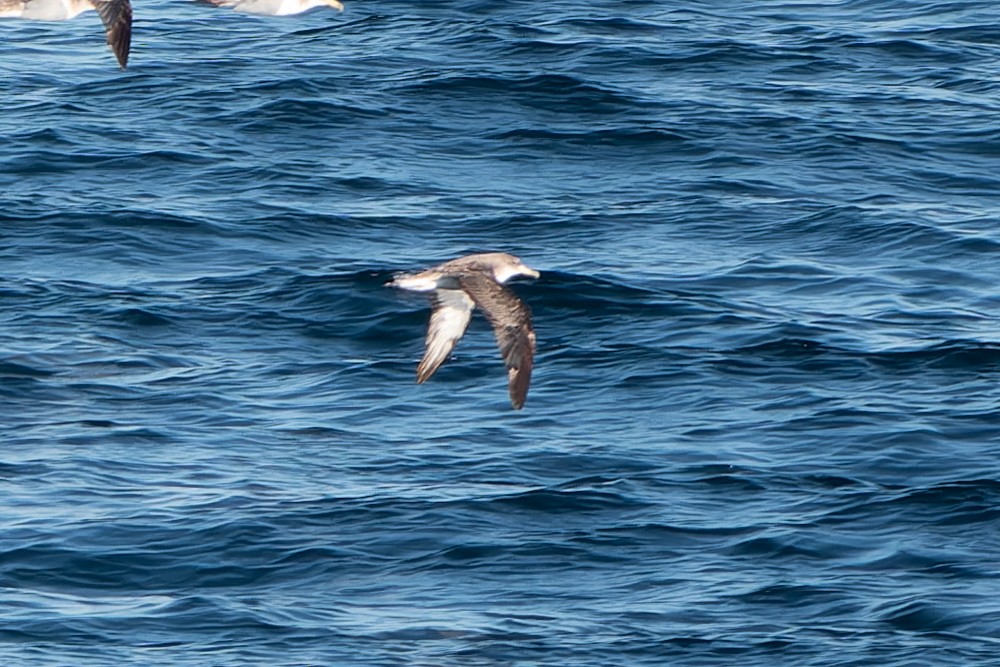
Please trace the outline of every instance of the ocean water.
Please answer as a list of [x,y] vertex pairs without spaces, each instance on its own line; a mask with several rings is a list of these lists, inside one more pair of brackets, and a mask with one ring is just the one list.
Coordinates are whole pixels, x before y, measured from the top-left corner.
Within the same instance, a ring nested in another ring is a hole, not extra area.
[[[1000,664],[1000,4],[925,0],[508,2],[351,1],[343,13],[319,10],[283,19],[255,18],[179,0],[137,0],[131,66],[119,72],[93,12],[62,24],[0,19],[0,665],[574,665],[907,666]],[[393,275],[485,249],[514,252],[543,275],[513,288],[533,309],[539,344],[533,384],[523,411],[510,410],[502,365],[487,324],[478,315],[451,360],[424,386],[413,382],[429,311],[425,300],[383,287]]]

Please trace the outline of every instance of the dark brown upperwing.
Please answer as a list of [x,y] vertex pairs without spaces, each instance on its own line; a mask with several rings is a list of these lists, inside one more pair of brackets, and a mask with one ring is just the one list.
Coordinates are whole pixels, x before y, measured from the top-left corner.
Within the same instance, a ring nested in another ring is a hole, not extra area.
[[536,344],[530,308],[511,291],[484,274],[475,271],[459,276],[459,284],[484,313],[492,325],[498,345],[508,371],[510,400],[515,410],[523,407],[529,387]]
[[132,18],[132,8],[129,0],[92,0],[93,5],[100,16],[106,31],[107,42],[115,55],[122,69],[126,68],[130,50]]

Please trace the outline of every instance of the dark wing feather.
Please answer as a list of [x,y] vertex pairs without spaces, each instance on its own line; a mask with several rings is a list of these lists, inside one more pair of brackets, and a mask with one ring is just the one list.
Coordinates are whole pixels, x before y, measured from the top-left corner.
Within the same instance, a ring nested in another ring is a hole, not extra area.
[[100,16],[106,31],[107,42],[115,55],[122,69],[126,68],[130,51],[132,18],[132,8],[129,0],[92,0],[93,5]]
[[502,286],[486,275],[479,273],[467,273],[459,278],[460,285],[484,313],[492,325],[498,345],[508,371],[510,400],[514,408],[519,409],[523,406],[529,387],[536,344],[530,308],[510,290]]

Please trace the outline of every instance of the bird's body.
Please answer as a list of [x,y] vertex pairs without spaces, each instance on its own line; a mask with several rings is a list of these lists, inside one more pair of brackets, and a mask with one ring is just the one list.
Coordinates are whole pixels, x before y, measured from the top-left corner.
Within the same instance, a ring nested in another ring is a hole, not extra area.
[[526,266],[517,258],[505,253],[485,253],[461,257],[416,274],[399,276],[388,285],[406,290],[429,293],[433,309],[427,335],[425,352],[417,370],[417,382],[422,383],[434,374],[464,334],[476,305],[482,310],[491,323],[508,372],[510,398],[514,409],[523,407],[530,381],[536,340],[530,310],[512,291],[502,285],[517,276],[539,278],[539,272]]
[[71,19],[86,11],[97,10],[105,27],[107,41],[123,70],[126,67],[130,51],[132,16],[132,8],[129,0],[0,0],[0,18],[18,18],[54,21]]
[[327,6],[342,11],[344,6],[337,0],[202,0],[218,7],[228,8],[247,13],[272,16],[284,16],[297,14],[313,8]]

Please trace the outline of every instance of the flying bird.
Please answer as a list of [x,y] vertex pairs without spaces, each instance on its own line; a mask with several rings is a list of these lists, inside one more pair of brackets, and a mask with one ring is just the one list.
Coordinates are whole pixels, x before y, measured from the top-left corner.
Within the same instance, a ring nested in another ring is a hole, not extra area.
[[297,14],[313,8],[327,6],[342,11],[344,6],[337,0],[201,0],[218,7],[228,8],[247,13],[262,15],[283,16]]
[[84,12],[91,10],[97,11],[104,25],[108,44],[115,55],[121,68],[126,69],[130,49],[132,18],[132,8],[129,0],[0,0],[0,18],[7,17],[41,20],[62,20],[71,19]]
[[508,372],[509,396],[514,409],[522,409],[528,391],[536,343],[530,308],[503,284],[515,277],[539,278],[540,273],[524,264],[517,257],[504,253],[485,253],[464,256],[415,274],[399,275],[387,285],[405,290],[428,293],[433,307],[426,339],[424,355],[417,368],[417,382],[422,383],[432,376],[446,359],[467,329],[473,310],[478,306],[490,322]]

